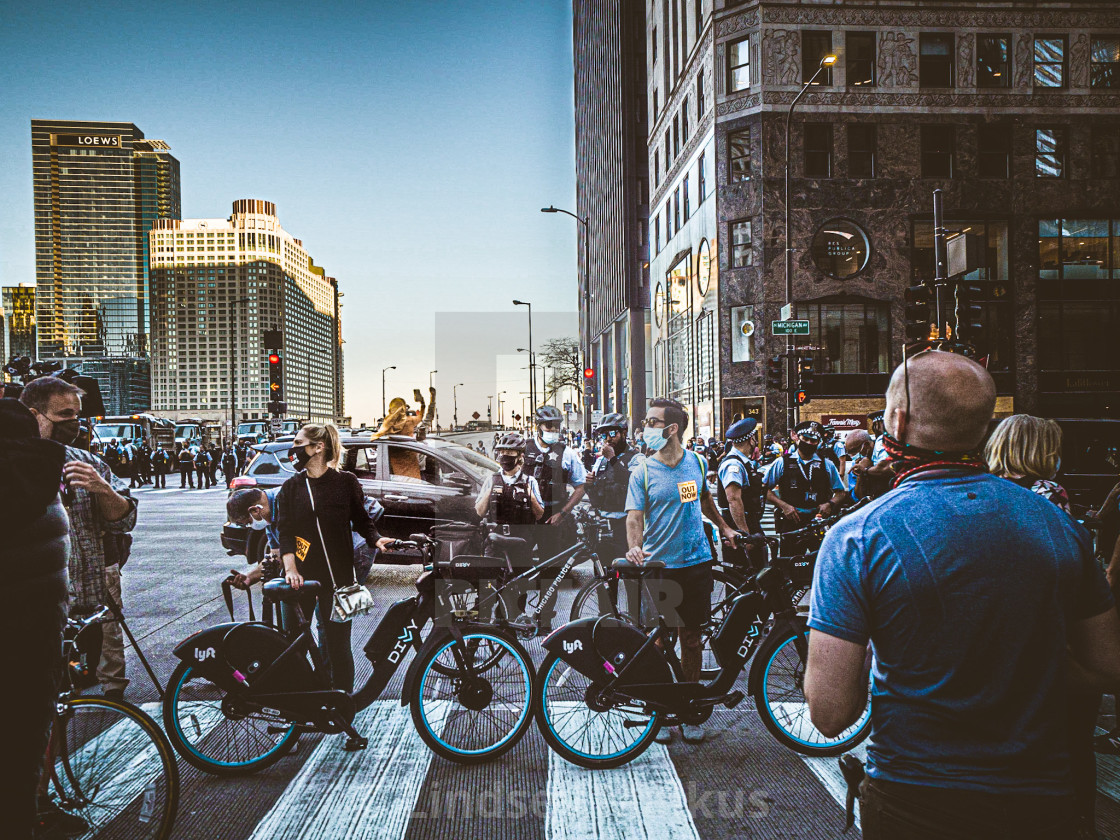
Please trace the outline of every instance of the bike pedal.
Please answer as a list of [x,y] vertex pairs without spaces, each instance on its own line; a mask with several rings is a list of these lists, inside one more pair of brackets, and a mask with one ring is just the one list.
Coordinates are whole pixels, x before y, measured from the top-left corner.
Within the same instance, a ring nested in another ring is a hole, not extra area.
[[366,749],[368,745],[368,739],[364,737],[349,737],[345,743],[343,749],[348,752],[353,752]]
[[743,700],[745,698],[745,694],[741,691],[736,690],[727,695],[722,701],[724,706],[729,709],[732,709],[738,706]]

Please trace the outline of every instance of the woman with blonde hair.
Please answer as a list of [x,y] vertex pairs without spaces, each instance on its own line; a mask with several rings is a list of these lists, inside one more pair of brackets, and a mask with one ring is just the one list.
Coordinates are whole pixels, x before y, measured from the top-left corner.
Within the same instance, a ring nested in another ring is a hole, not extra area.
[[1016,414],[1001,420],[985,446],[985,459],[992,474],[1012,481],[1046,498],[1067,512],[1070,508],[1068,494],[1055,480],[1060,467],[1062,432],[1056,421],[1024,414]]
[[[321,583],[317,604],[319,632],[325,643],[333,687],[349,692],[353,689],[354,670],[350,623],[330,621],[334,584],[341,588],[355,583],[352,530],[365,538],[368,544],[384,548],[391,540],[381,537],[366,511],[361,485],[353,474],[338,470],[343,453],[337,428],[332,425],[308,424],[298,432],[288,454],[298,472],[284,483],[277,497],[277,520],[285,578],[294,589],[299,589],[307,579]],[[316,608],[315,601],[300,604],[306,616]]]

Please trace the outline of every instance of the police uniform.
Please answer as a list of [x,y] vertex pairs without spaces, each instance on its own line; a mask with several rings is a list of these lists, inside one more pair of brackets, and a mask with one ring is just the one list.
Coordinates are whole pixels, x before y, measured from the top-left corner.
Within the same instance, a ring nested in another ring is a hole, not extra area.
[[[741,496],[748,529],[751,533],[761,533],[761,520],[763,501],[763,491],[759,465],[732,445],[719,464],[717,475],[717,505],[724,520],[733,527],[738,527],[732,515],[726,491],[726,487],[736,484],[741,488]],[[757,421],[752,418],[746,418],[733,424],[727,431],[728,441],[733,444],[749,439],[757,427]]]
[[581,487],[586,481],[586,471],[580,459],[575,452],[561,441],[553,444],[546,444],[535,436],[527,442],[525,450],[524,472],[535,478],[539,487],[544,512],[535,531],[539,558],[543,560],[552,557],[575,544],[577,537],[574,519],[568,518],[557,525],[547,525],[548,518],[563,510],[569,498],[568,484]]
[[524,539],[526,543],[524,555],[510,560],[520,560],[519,566],[530,561],[535,518],[532,511],[531,500],[535,499],[538,503],[542,503],[539,487],[535,479],[520,470],[512,476],[508,476],[503,473],[494,473],[488,479],[482,490],[489,495],[488,516],[496,524],[507,526],[510,535]]
[[599,456],[593,466],[591,475],[593,479],[589,484],[588,496],[592,504],[610,521],[612,529],[612,545],[603,547],[601,554],[605,560],[624,556],[628,548],[626,533],[627,514],[625,506],[631,470],[641,461],[641,454],[629,445],[626,450],[610,459]]
[[[801,515],[795,522],[778,513],[775,518],[775,526],[779,533],[795,530],[806,525],[815,516],[820,505],[830,501],[834,493],[845,490],[837,468],[829,461],[824,460],[818,452],[806,459],[799,453],[785,455],[771,464],[763,475],[763,484],[766,489],[775,491],[782,501],[796,508]],[[807,430],[811,434],[821,437],[819,431]]]

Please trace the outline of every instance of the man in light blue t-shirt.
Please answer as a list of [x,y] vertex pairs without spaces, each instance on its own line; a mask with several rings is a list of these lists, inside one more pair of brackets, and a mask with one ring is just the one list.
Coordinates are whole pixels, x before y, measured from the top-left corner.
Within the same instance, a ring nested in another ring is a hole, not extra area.
[[[706,516],[726,538],[734,542],[737,533],[721,517],[706,483],[708,465],[702,455],[683,449],[683,435],[688,425],[688,416],[679,401],[655,398],[649,406],[642,436],[651,455],[632,471],[626,496],[628,560],[639,565],[650,559],[666,563],[661,581],[673,584],[673,589],[663,588],[665,604],[675,607],[675,615],[665,614],[666,621],[680,626],[682,672],[685,681],[699,681],[701,672],[702,642],[701,630],[710,618],[713,583],[711,551],[702,522]],[[683,725],[682,738],[692,744],[703,740],[705,734],[699,726]],[[672,732],[664,727],[657,737],[660,743],[668,743]]]

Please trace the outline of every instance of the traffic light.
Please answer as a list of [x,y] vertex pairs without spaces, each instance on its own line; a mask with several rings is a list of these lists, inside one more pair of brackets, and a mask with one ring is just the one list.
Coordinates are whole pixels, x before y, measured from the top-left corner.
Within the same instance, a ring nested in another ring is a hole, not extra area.
[[590,367],[584,369],[583,373],[585,380],[592,380],[594,376],[594,369]]
[[771,357],[767,362],[767,388],[774,390],[784,390],[783,375],[783,358],[780,356]]
[[805,405],[811,401],[809,394],[806,390],[798,390],[796,393],[796,401],[797,405]]
[[282,359],[279,352],[273,351],[268,355],[270,402],[278,402],[283,400],[283,390]]
[[976,283],[961,281],[956,284],[955,291],[955,318],[957,326],[957,336],[958,341],[971,342],[982,327],[981,319],[982,307],[979,300],[983,293],[983,287]]
[[931,294],[929,287],[924,284],[907,287],[905,294],[905,333],[907,341],[919,341],[930,338],[932,317],[930,312]]
[[812,357],[806,356],[798,358],[798,368],[799,372],[798,383],[799,388],[806,390],[810,389],[814,382],[815,374],[814,361]]

